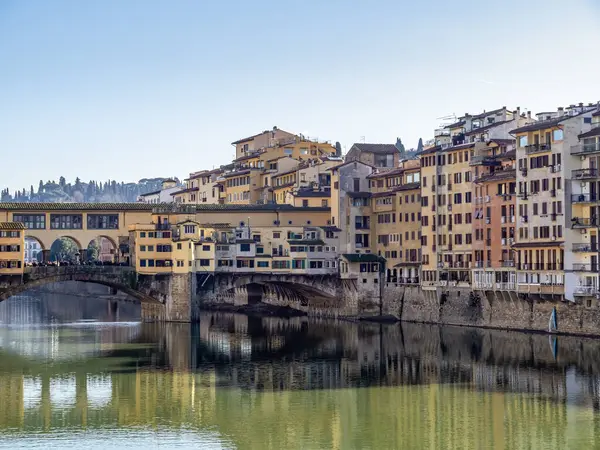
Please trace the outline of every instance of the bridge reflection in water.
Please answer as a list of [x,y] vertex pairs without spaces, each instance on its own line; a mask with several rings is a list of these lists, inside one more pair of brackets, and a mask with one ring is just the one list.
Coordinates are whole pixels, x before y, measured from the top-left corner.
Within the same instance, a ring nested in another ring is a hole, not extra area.
[[600,378],[599,341],[562,337],[555,344],[547,336],[418,325],[381,325],[250,317],[207,313],[197,325],[143,324],[106,336],[97,328],[59,328],[42,339],[44,345],[62,347],[75,337],[96,343],[93,351],[48,363],[46,359],[24,357],[19,347],[3,348],[0,355],[0,434],[17,437],[36,432],[56,433],[68,430],[84,430],[88,433],[106,430],[166,430],[199,435],[214,433],[223,444],[239,448],[467,448],[597,448],[600,444]]

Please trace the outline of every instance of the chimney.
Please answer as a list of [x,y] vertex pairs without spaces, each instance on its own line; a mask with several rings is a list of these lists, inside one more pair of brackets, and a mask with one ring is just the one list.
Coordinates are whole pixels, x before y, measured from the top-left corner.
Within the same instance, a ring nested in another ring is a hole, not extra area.
[[580,102],[579,105],[579,107],[583,107],[584,105],[584,103]]
[[527,111],[527,118],[530,119],[531,119],[531,111]]
[[516,115],[512,118],[514,119],[518,119],[520,117],[521,111],[520,106],[517,106],[516,111]]
[[564,115],[564,108],[562,107],[558,107],[558,117],[563,117]]

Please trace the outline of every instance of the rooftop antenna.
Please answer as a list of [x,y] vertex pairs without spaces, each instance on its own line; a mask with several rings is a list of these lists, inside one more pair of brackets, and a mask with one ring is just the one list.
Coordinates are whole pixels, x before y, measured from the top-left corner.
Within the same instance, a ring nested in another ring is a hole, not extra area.
[[456,116],[455,113],[453,113],[449,115],[436,118],[436,120],[456,120]]
[[364,143],[365,143],[365,138],[366,138],[365,136],[361,136],[360,139],[361,142]]

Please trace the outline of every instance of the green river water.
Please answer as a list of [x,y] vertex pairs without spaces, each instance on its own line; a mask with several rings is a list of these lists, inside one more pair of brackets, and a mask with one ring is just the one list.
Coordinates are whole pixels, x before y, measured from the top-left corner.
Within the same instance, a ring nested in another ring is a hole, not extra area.
[[306,449],[600,449],[600,340],[411,324],[389,325],[341,322],[305,319],[249,318],[245,316],[206,313],[198,325],[91,322],[0,324],[0,448],[56,448],[103,449],[107,448]]

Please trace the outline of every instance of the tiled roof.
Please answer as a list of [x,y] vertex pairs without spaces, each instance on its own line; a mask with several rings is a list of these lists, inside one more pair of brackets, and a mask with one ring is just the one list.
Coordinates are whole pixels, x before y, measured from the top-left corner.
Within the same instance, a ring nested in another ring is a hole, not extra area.
[[400,174],[401,174],[406,170],[408,169],[405,168],[394,168],[394,169],[387,171],[383,171],[371,174],[366,177],[368,178],[378,178]]
[[600,116],[600,109],[598,110],[591,115],[594,117]]
[[321,197],[325,198],[326,197],[330,197],[330,192],[322,191],[302,191],[302,190],[292,194],[298,198],[310,198]]
[[528,132],[531,131],[535,131],[553,127],[557,126],[561,122],[589,113],[591,111],[583,111],[578,114],[572,115],[564,115],[560,117],[553,118],[548,120],[540,121],[510,131],[511,134]]
[[563,245],[565,243],[562,241],[548,241],[546,242],[522,242],[516,243],[511,246],[514,248],[527,248],[534,247],[532,248],[547,247],[559,247]]
[[276,128],[278,129],[272,130],[266,130],[251,136],[232,142],[232,145],[234,145],[248,141],[252,140],[257,137],[267,133],[275,132],[280,131],[288,134],[292,134],[293,133],[286,132],[283,130]]
[[477,119],[485,117],[492,114],[495,114],[504,110],[504,108],[499,108],[499,109],[488,111],[484,111],[484,112],[477,115],[472,116],[472,119]]
[[437,152],[441,150],[442,148],[442,147],[438,145],[436,146],[425,149],[421,152],[416,155],[418,156],[422,156],[432,154]]
[[580,139],[588,138],[591,137],[600,136],[600,126],[597,127],[585,133],[580,134],[578,137]]
[[0,210],[19,211],[41,211],[70,210],[83,211],[88,210],[93,211],[97,210],[110,211],[150,211],[154,208],[160,205],[145,203],[59,203],[45,203],[41,202],[21,203],[6,202],[0,204]]
[[335,226],[322,226],[318,228],[320,228],[326,231],[337,232],[343,231],[341,229]]
[[181,189],[183,190],[176,191],[170,194],[172,196],[189,192],[192,192],[199,191],[199,188],[197,187],[192,187],[194,188]]
[[502,171],[497,171],[493,173],[479,177],[474,183],[480,183],[492,181],[496,181],[516,179],[516,170],[500,170]]
[[448,125],[443,128],[448,129],[457,128],[465,125],[467,123],[463,120],[456,122]]
[[420,189],[420,182],[412,182],[414,183],[409,183],[399,186],[393,190],[397,191],[402,191],[409,190]]
[[245,175],[251,173],[251,170],[249,169],[243,169],[245,170],[240,170],[232,172],[231,172],[221,175],[225,178],[233,177],[238,176]]
[[511,120],[506,120],[504,121],[496,122],[483,127],[472,129],[472,130],[465,133],[465,135],[472,135],[480,133],[488,130],[501,125],[513,121]]
[[325,245],[325,242],[321,240],[301,239],[293,239],[287,241],[289,245]]
[[506,146],[515,144],[515,139],[491,139],[487,142],[488,146],[490,143],[495,143],[500,146]]
[[343,163],[333,166],[325,170],[332,171],[334,171],[339,169],[340,168],[350,164],[353,163],[361,164],[373,168],[371,169],[375,169],[375,166],[356,160],[348,160]]
[[341,254],[345,259],[350,262],[374,262],[385,263],[386,259],[380,256],[370,253],[366,254]]
[[352,198],[369,198],[373,195],[369,192],[347,192],[347,195]]
[[205,211],[293,211],[330,211],[330,207],[305,207],[301,208],[286,204],[196,204],[189,204],[167,203],[158,204],[140,203],[14,203],[0,203],[0,210],[15,211],[93,211],[101,210],[104,211],[152,211],[158,213],[191,213]]
[[475,146],[475,143],[465,143],[461,144],[455,145],[442,149],[443,152],[447,152],[460,150],[467,149],[471,148]]
[[17,222],[0,222],[0,230],[23,230],[25,229],[25,225],[23,223]]
[[141,194],[139,195],[142,197],[152,195],[160,194],[161,190],[156,190],[158,191],[153,191]]
[[378,144],[358,143],[354,143],[352,147],[353,148],[355,147],[361,151],[373,153],[382,154],[400,153],[397,147],[393,144]]
[[238,158],[233,160],[233,162],[238,162],[255,158],[257,158],[265,151],[257,151],[244,156],[242,156]]

